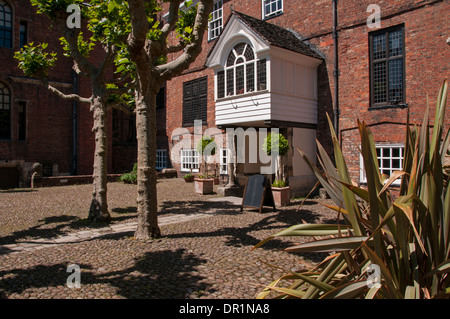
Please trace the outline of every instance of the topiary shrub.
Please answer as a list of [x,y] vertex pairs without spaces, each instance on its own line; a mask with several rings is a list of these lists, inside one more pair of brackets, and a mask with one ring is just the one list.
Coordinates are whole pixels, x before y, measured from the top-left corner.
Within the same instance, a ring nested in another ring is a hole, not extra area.
[[289,145],[288,141],[282,134],[278,133],[272,134],[274,133],[269,133],[265,139],[264,138],[263,149],[269,156],[272,155],[272,150],[276,150],[278,147],[278,154],[276,162],[276,178],[275,176],[276,181],[280,181],[284,182],[284,175],[282,178],[281,167],[281,156],[286,155],[289,150]]
[[197,146],[197,150],[198,152],[203,158],[204,159],[202,167],[203,167],[203,174],[200,175],[199,178],[208,178],[207,175],[206,169],[207,157],[210,156],[214,156],[216,152],[217,146],[214,140],[214,138],[207,136],[205,136],[198,142]]

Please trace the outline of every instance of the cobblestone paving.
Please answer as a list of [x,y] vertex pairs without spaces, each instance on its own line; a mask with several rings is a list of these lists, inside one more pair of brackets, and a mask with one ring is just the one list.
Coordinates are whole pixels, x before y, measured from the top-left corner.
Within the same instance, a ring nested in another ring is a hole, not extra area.
[[[54,238],[34,239],[0,246],[0,298],[41,298],[45,299],[78,298],[86,299],[99,298],[144,298],[159,299],[186,298],[190,299],[205,298],[209,299],[254,298],[263,287],[292,269],[304,267],[302,261],[317,262],[324,256],[291,254],[281,250],[292,243],[291,239],[276,239],[255,250],[251,248],[265,238],[287,227],[304,221],[312,223],[333,219],[333,214],[311,199],[297,212],[298,203],[275,212],[268,208],[261,213],[250,211],[239,212],[239,207],[231,202],[222,202],[222,207],[215,201],[214,209],[187,214],[174,214],[159,217],[163,238],[144,242],[134,240],[133,235],[136,223],[125,223],[71,233]],[[67,278],[72,274],[66,270],[70,264],[77,264],[81,270],[81,288],[76,289],[67,287]]]

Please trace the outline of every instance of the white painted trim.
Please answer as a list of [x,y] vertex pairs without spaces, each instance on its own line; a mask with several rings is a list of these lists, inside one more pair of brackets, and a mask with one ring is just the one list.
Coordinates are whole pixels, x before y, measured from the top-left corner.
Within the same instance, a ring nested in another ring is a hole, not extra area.
[[[403,166],[404,156],[404,144],[400,143],[395,143],[391,144],[387,143],[384,144],[380,143],[376,143],[374,148],[403,148],[401,156],[402,156],[400,166]],[[364,183],[363,184],[367,183],[367,182],[362,154],[360,152],[360,179],[360,183]],[[394,181],[392,185],[400,185],[401,181],[401,179],[396,179],[398,180]],[[392,157],[391,157],[387,159],[392,159]]]

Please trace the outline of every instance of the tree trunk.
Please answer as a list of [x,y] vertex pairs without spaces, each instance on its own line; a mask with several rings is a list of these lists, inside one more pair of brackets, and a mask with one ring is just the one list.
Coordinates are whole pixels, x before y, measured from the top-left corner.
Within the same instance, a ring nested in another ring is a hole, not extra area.
[[[161,237],[161,232],[158,223],[157,215],[158,209],[157,196],[156,149],[156,96],[159,86],[155,81],[145,81],[139,82],[140,90],[136,90],[136,124],[138,147],[138,154],[137,189],[138,195],[137,200],[138,226],[134,237],[139,240],[145,240],[159,238]],[[151,77],[140,77],[140,79],[148,79]],[[154,89],[156,85],[158,89]]]
[[94,114],[94,124],[93,131],[95,135],[95,148],[93,172],[93,196],[90,207],[89,214],[89,220],[92,222],[106,222],[110,221],[110,215],[108,211],[107,196],[107,141],[106,104],[98,98],[95,98],[91,107]]

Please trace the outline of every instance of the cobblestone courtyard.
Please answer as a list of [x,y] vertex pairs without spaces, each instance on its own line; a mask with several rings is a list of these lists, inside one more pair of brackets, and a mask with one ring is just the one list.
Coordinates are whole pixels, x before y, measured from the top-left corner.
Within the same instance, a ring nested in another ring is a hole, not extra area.
[[[136,222],[135,186],[118,183],[108,183],[108,202],[112,217],[112,225],[90,225],[86,222],[91,186],[86,185],[0,192],[0,298],[137,298],[168,299],[172,298],[243,299],[252,299],[270,282],[293,269],[303,268],[303,261],[310,263],[318,262],[323,256],[294,254],[281,251],[293,241],[288,238],[274,240],[255,250],[251,250],[258,242],[281,230],[304,221],[310,223],[333,220],[335,216],[331,211],[318,204],[317,200],[308,200],[298,212],[299,200],[277,211],[266,207],[261,214],[256,211],[248,210],[241,212],[235,202],[216,201],[217,195],[198,195],[194,193],[194,185],[185,183],[180,179],[158,181],[159,219],[163,237],[157,240],[142,242],[134,240],[133,232]],[[67,288],[67,266],[77,264],[81,270],[81,289]]]

